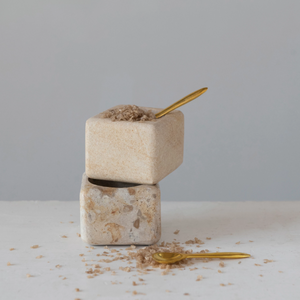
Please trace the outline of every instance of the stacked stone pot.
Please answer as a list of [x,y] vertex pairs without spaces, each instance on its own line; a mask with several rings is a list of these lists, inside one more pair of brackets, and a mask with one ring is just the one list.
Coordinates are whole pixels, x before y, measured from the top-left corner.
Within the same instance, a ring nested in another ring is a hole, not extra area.
[[[102,117],[105,112],[88,119],[86,123],[85,156],[85,171],[83,175],[80,196],[80,212],[81,236],[84,241],[93,245],[149,245],[159,241],[161,234],[161,196],[158,182],[180,166],[183,160],[184,128],[184,117],[181,111],[176,110],[154,121],[139,122],[115,121]],[[143,109],[150,110],[155,113],[161,111],[161,109],[141,107]]]

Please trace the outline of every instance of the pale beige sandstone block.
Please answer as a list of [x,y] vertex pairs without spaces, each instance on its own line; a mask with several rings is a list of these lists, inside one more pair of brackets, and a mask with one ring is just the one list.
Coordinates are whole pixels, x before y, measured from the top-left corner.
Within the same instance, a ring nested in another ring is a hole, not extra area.
[[[135,185],[117,182],[107,182],[88,178],[85,174],[83,174],[82,183],[80,194],[80,215],[81,237],[84,241],[92,245],[147,245],[155,243],[159,241],[161,234],[161,214],[160,191],[159,185]],[[111,185],[120,187],[108,187],[103,185]]]
[[[118,121],[113,122],[110,118],[101,118],[103,112],[87,120],[86,125],[86,138],[85,142],[86,148],[85,152],[86,156],[85,167],[86,173],[89,178],[147,184],[156,184],[182,164],[183,160],[184,130],[184,114],[180,111],[176,110],[158,119],[152,121],[140,122]],[[144,109],[151,110],[155,113],[162,109],[141,107]]]

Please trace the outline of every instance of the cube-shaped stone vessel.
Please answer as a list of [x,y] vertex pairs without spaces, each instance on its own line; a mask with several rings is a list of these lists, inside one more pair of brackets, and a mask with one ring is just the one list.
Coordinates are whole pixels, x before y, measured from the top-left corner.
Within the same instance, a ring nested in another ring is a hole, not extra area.
[[80,215],[81,237],[84,241],[92,245],[147,245],[155,243],[159,241],[161,234],[161,213],[160,190],[159,185],[144,185],[98,180],[88,178],[84,172],[82,179],[82,184],[80,194]]
[[[85,154],[86,154],[85,169],[86,173],[89,178],[105,180],[146,184],[156,184],[182,164],[183,160],[184,130],[184,116],[181,111],[175,110],[160,118],[153,121],[140,122],[118,121],[113,121],[108,118],[103,118],[103,112],[87,120],[86,125],[86,138],[85,143],[86,147]],[[150,110],[155,113],[163,109],[140,107],[143,109]],[[120,105],[113,108],[122,107]]]

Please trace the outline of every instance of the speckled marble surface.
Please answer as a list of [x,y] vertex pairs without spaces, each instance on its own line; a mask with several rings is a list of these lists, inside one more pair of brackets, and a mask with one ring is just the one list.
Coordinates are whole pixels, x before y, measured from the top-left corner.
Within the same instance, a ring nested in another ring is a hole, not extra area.
[[81,236],[84,241],[92,245],[146,245],[153,244],[159,241],[161,234],[161,198],[159,185],[138,185],[127,187],[109,187],[98,184],[104,181],[93,180],[91,183],[85,174],[83,175],[80,196],[80,210]]

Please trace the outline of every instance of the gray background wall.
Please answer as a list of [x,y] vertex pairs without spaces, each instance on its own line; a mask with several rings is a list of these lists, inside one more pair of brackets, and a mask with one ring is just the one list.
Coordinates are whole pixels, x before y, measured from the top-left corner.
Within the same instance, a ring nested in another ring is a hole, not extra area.
[[0,200],[77,200],[84,166],[84,128],[86,119],[117,104],[133,104],[163,108],[201,87],[209,86],[208,92],[181,109],[185,115],[185,152],[183,165],[160,183],[164,201],[300,200],[300,141],[299,137],[300,119],[299,83],[300,79],[300,1],[170,1],[159,0],[139,1],[42,1],[2,0],[0,4],[0,131],[1,135],[0,154]]

